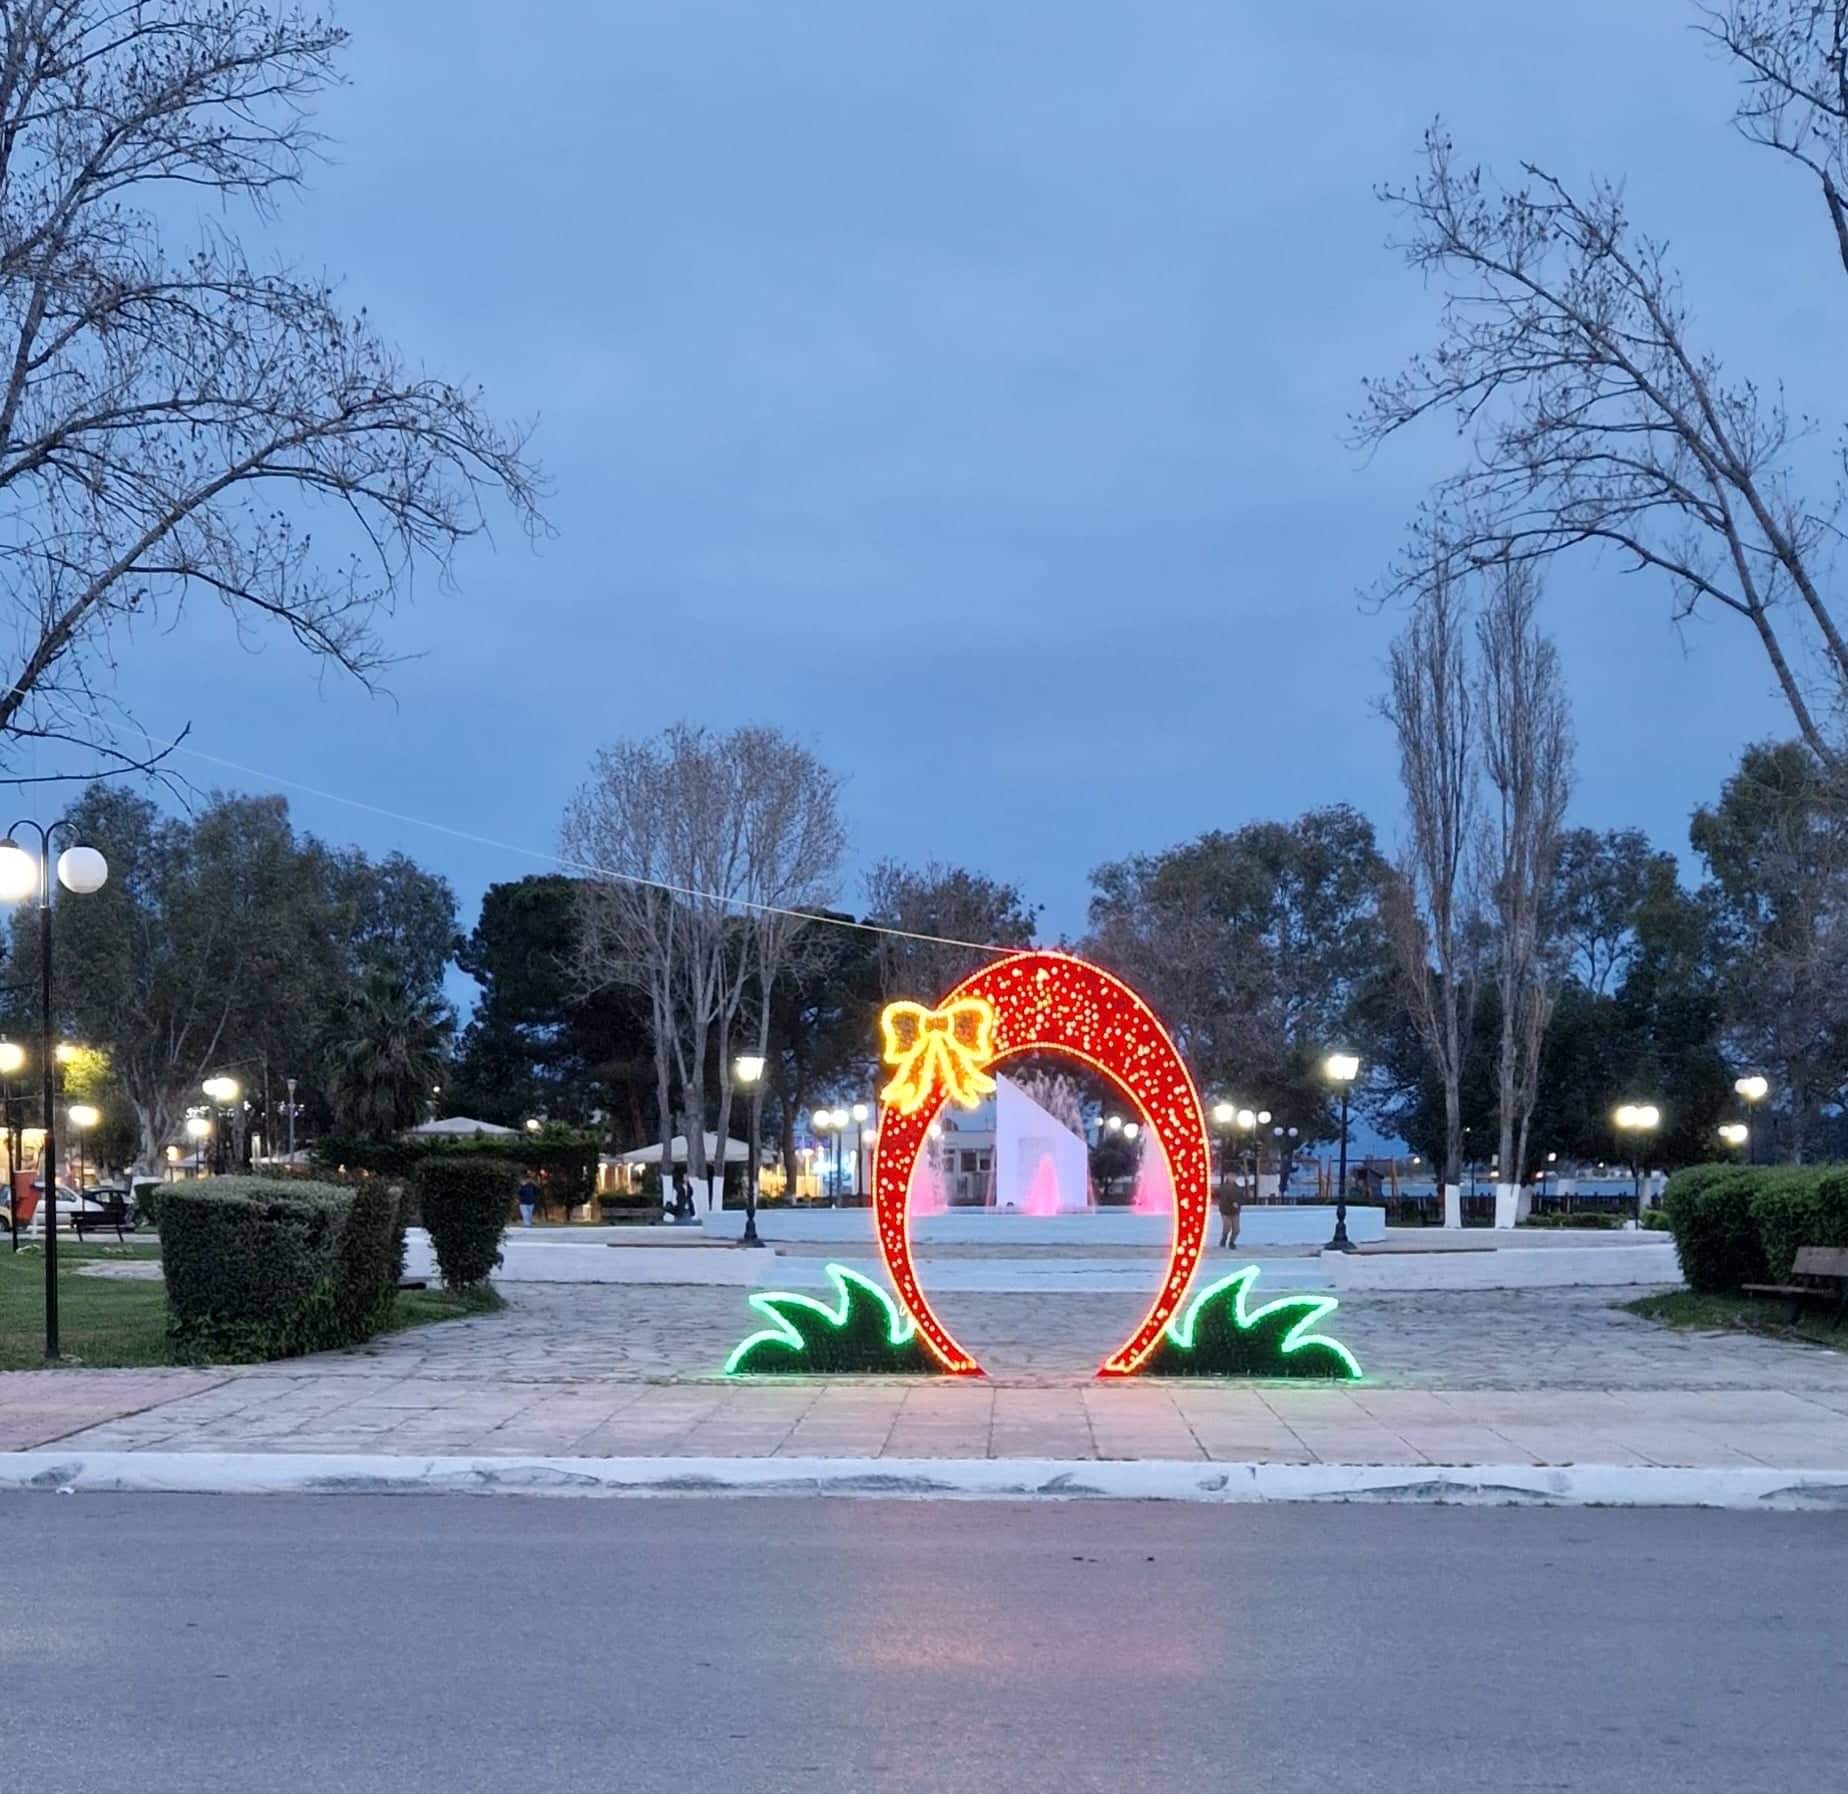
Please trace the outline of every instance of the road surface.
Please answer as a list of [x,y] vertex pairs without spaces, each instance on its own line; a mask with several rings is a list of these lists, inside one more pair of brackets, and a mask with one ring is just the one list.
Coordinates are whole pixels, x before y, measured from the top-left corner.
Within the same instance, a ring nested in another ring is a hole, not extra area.
[[351,1794],[1089,1794],[1233,1789],[1258,1794],[1553,1790],[1735,1794],[1835,1785],[1841,1773],[1840,1689],[1848,1685],[1848,1515],[689,1499],[63,1497],[0,1496],[0,1744],[5,1786],[42,1794],[269,1789]]

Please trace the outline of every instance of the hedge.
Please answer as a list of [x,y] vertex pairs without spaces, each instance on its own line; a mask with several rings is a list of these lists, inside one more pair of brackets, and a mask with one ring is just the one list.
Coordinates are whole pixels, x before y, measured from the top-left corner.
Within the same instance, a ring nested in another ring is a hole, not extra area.
[[1848,1167],[1748,1167],[1733,1165],[1703,1165],[1689,1168],[1670,1178],[1663,1207],[1675,1239],[1684,1279],[1697,1291],[1722,1294],[1749,1282],[1782,1282],[1790,1276],[1796,1251],[1804,1245],[1848,1246]]
[[300,1180],[229,1177],[165,1188],[159,1208],[159,1229],[172,1335],[183,1355],[240,1360],[269,1359],[357,1343],[377,1332],[391,1316],[402,1260],[401,1192],[386,1183],[353,1190]]
[[447,1286],[455,1291],[483,1283],[501,1262],[501,1240],[520,1185],[520,1167],[512,1160],[481,1155],[443,1154],[430,1156],[418,1165],[412,1181],[416,1200]]
[[325,1136],[310,1144],[310,1156],[318,1168],[413,1180],[419,1167],[435,1159],[514,1161],[537,1174],[544,1174],[546,1202],[578,1207],[596,1197],[601,1145],[596,1137],[555,1130],[520,1137],[490,1136],[371,1142],[349,1137]]

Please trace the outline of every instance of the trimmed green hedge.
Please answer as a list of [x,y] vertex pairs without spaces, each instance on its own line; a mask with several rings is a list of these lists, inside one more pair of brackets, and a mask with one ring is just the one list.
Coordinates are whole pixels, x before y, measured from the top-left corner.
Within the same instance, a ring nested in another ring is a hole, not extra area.
[[1789,1277],[1797,1249],[1807,1245],[1848,1246],[1848,1167],[1748,1167],[1722,1164],[1691,1167],[1670,1178],[1663,1207],[1675,1239],[1683,1275],[1692,1289],[1710,1294],[1734,1291],[1747,1282],[1781,1282]]
[[317,1168],[411,1180],[422,1165],[437,1159],[512,1161],[544,1177],[546,1203],[578,1207],[595,1199],[601,1146],[596,1137],[553,1127],[534,1135],[468,1137],[371,1143],[348,1137],[326,1136],[314,1141],[308,1150]]
[[352,1189],[297,1180],[231,1177],[164,1188],[159,1209],[159,1231],[173,1337],[183,1355],[244,1361],[276,1358],[357,1343],[377,1332],[392,1315],[402,1251],[401,1197],[397,1188],[383,1183]]
[[519,1165],[508,1159],[472,1154],[443,1154],[430,1157],[418,1165],[413,1180],[417,1202],[447,1287],[459,1291],[485,1282],[501,1261],[501,1239],[517,1197],[521,1174]]

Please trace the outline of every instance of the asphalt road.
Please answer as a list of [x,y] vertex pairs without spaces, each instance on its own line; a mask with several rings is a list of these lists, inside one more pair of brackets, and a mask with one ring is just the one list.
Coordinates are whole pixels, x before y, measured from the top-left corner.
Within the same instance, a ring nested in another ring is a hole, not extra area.
[[776,1794],[783,1789],[875,1794],[1063,1794],[1236,1789],[1258,1794],[1549,1790],[1744,1794],[1838,1785],[1842,1769],[1841,1690],[1848,1685],[1848,1516],[1298,1506],[1257,1508],[689,1499],[59,1497],[0,1496],[0,1785],[41,1794],[270,1789],[326,1794]]

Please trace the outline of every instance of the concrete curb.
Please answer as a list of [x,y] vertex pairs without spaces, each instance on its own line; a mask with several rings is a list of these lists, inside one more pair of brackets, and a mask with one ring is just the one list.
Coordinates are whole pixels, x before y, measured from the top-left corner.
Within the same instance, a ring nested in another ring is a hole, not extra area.
[[1012,1459],[417,1457],[270,1453],[91,1452],[49,1448],[0,1454],[0,1492],[271,1494],[517,1494],[543,1496],[778,1495],[963,1499],[1097,1499],[1205,1502],[1337,1501],[1461,1505],[1654,1506],[1765,1510],[1848,1510],[1848,1469],[1484,1465],[1456,1467]]

